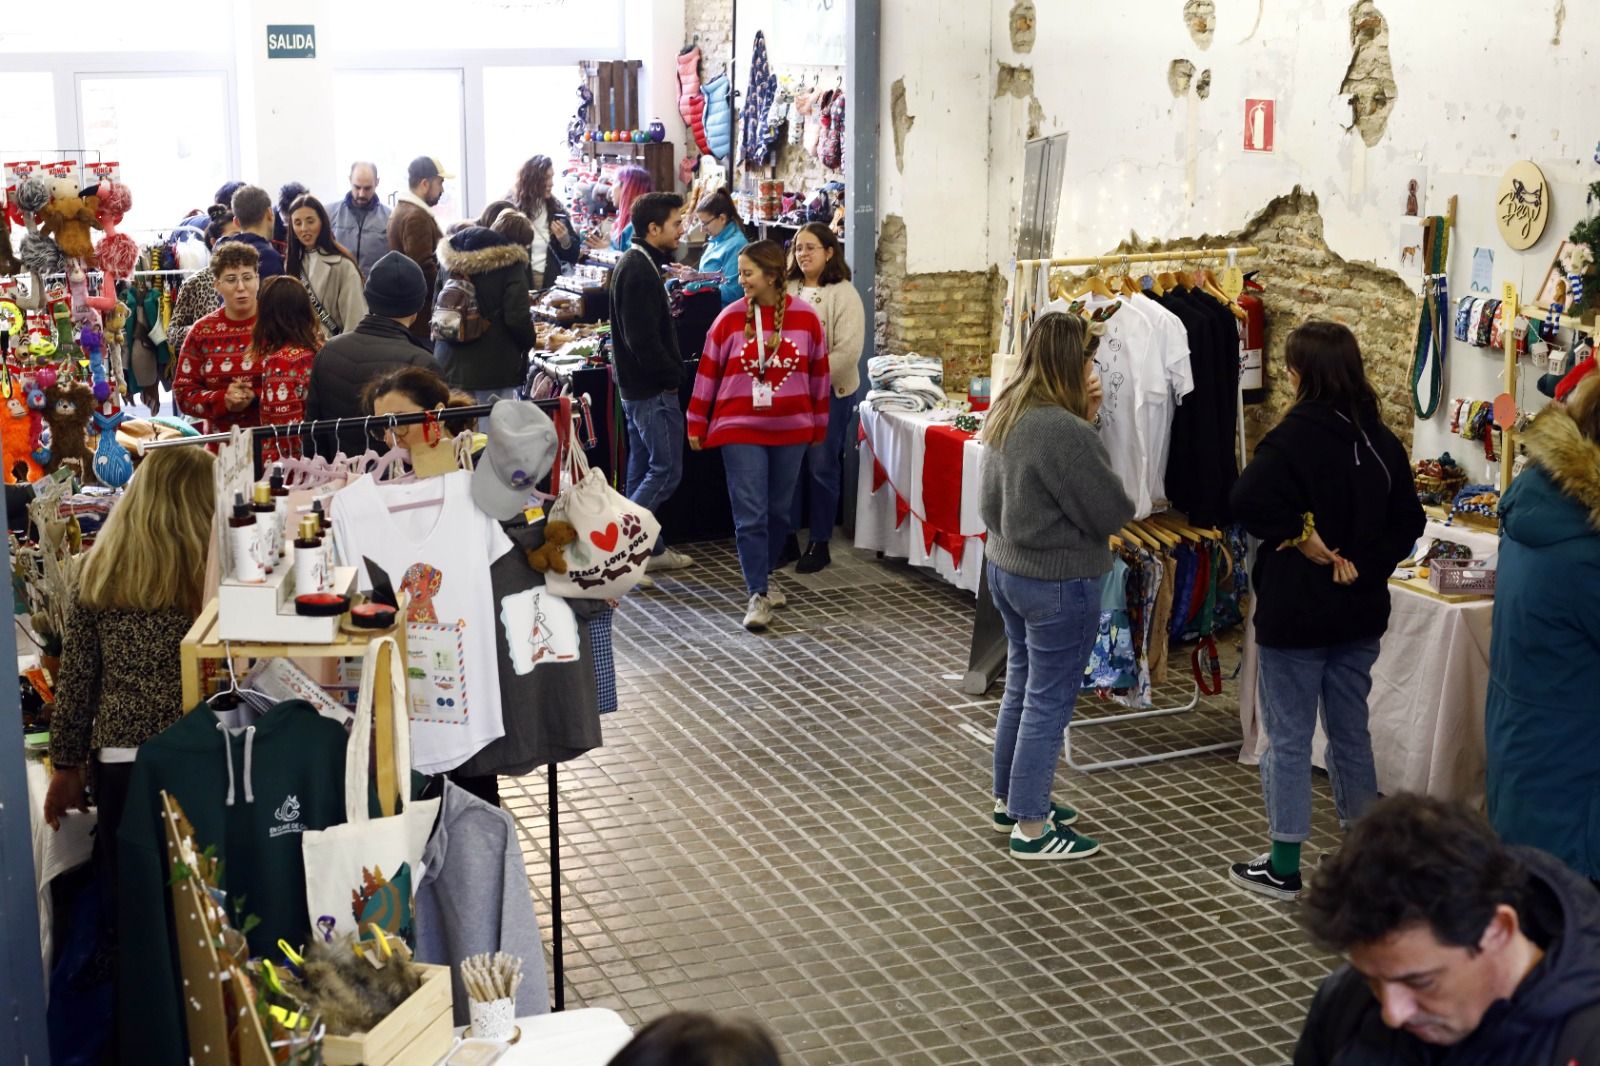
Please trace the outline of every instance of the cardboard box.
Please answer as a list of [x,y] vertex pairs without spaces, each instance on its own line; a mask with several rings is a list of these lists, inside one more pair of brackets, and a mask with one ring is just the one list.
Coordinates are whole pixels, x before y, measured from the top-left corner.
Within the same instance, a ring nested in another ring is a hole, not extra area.
[[369,1032],[348,1036],[326,1036],[323,1047],[324,1062],[329,1066],[435,1066],[454,1045],[453,1004],[449,967],[420,964],[426,976],[421,987],[398,1008]]

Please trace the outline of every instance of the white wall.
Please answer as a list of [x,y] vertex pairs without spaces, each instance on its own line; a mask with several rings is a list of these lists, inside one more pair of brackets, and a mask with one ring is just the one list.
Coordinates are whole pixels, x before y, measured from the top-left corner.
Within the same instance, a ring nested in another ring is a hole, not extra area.
[[[1448,9],[1420,0],[1377,0],[1388,26],[1398,99],[1382,141],[1370,149],[1350,130],[1350,106],[1339,90],[1351,58],[1346,0],[1217,0],[1217,33],[1205,51],[1188,35],[1181,1],[1039,0],[1036,45],[1026,57],[1012,53],[1008,26],[1012,0],[939,5],[937,20],[913,0],[886,0],[883,28],[885,114],[881,140],[884,211],[907,217],[910,271],[1004,266],[1014,246],[1028,102],[993,96],[998,62],[1031,65],[1044,116],[1041,134],[1069,133],[1068,163],[1057,233],[1057,254],[1098,254],[1135,232],[1145,239],[1234,232],[1271,199],[1300,185],[1318,194],[1330,247],[1343,257],[1397,270],[1406,180],[1426,171],[1426,213],[1441,213],[1450,194],[1460,198],[1451,256],[1451,299],[1467,293],[1474,246],[1495,250],[1495,279],[1536,290],[1561,240],[1584,214],[1587,183],[1600,177],[1592,158],[1600,128],[1591,119],[1600,77],[1600,4],[1567,4],[1560,46],[1553,46],[1555,0],[1516,4],[1514,26],[1503,3],[1457,0]],[[1498,182],[1508,165],[1526,157],[1538,162],[1553,186],[1553,210],[1544,239],[1524,254],[1503,245],[1492,218]],[[1502,391],[1498,354],[1452,343],[1445,395],[1488,399]],[[1262,156],[1242,151],[1245,97],[1276,100],[1276,152]],[[904,75],[916,124],[906,140],[906,175],[895,173],[887,86]],[[1167,80],[1168,64],[1180,57],[1212,73],[1209,99],[1173,99]],[[1417,454],[1472,454],[1474,447],[1448,434],[1447,414],[1418,426]],[[1528,407],[1541,404],[1528,371],[1522,393]],[[1192,157],[1193,201],[1186,183]]]
[[333,90],[333,64],[320,44],[315,59],[267,59],[267,24],[308,24],[322,27],[328,20],[320,17],[328,0],[250,0],[235,7],[236,61],[241,173],[276,197],[279,186],[294,179],[319,188],[321,177],[334,171],[334,127],[326,112],[335,97]]

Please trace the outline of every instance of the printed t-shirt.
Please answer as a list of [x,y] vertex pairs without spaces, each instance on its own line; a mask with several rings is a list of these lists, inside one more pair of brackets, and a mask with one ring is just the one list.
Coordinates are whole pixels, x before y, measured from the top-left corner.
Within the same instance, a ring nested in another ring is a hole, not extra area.
[[405,484],[379,484],[366,474],[333,496],[331,516],[340,562],[358,568],[360,588],[371,588],[363,557],[370,558],[387,572],[397,594],[409,594],[406,640],[413,767],[421,773],[434,774],[454,769],[504,732],[496,646],[495,603],[490,575],[491,564],[514,547],[498,523],[478,509],[471,498],[469,472],[456,471],[437,477]]

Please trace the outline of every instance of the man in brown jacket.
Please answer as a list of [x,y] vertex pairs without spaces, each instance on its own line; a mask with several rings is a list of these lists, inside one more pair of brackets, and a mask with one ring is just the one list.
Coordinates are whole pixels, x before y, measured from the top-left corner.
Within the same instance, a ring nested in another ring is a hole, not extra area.
[[422,269],[426,283],[427,300],[409,328],[414,335],[426,343],[430,342],[430,322],[439,266],[435,251],[443,234],[432,212],[442,196],[445,179],[452,178],[434,158],[424,156],[413,159],[408,168],[409,192],[399,194],[390,218],[387,233],[388,247],[408,257]]

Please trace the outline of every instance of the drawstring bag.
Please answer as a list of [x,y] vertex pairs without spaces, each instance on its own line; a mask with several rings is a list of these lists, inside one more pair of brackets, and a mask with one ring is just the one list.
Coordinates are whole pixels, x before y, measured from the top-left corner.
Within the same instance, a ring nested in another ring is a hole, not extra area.
[[[408,710],[401,653],[393,637],[373,639],[366,650],[356,712],[347,746],[345,784],[346,822],[320,831],[307,830],[302,837],[307,902],[315,933],[327,939],[337,934],[357,933],[364,939],[372,939],[374,926],[415,946],[416,936],[413,919],[414,887],[420,876],[420,860],[438,814],[440,799],[403,803],[401,811],[392,817],[369,817],[369,778],[376,689],[387,684],[393,728],[394,767],[402,798],[410,796],[411,765]],[[385,647],[389,652],[386,676],[378,677],[380,652]]]
[[590,468],[580,442],[574,433],[565,450],[562,489],[549,512],[549,523],[564,522],[573,527],[575,539],[563,548],[567,571],[548,570],[545,587],[557,597],[616,600],[636,586],[644,573],[660,530],[659,520],[647,509],[614,490],[601,472]]

